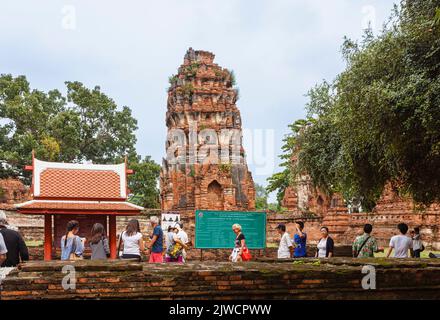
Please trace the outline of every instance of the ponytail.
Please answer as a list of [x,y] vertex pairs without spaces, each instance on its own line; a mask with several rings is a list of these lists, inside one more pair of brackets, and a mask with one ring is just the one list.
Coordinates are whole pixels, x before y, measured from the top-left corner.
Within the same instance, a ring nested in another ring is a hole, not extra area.
[[68,245],[67,244],[67,240],[69,232],[78,227],[79,226],[79,222],[75,220],[72,220],[67,223],[67,225],[66,232],[64,242],[64,246]]
[[68,228],[65,235],[64,246],[65,248],[67,244],[67,240],[69,231]]

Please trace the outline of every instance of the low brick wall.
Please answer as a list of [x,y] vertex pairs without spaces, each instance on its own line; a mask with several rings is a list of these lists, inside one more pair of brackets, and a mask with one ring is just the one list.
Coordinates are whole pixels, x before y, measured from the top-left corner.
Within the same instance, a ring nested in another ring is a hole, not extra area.
[[[34,299],[225,299],[229,300],[246,299],[416,299],[440,299],[440,260],[432,259],[413,260],[332,258],[334,259],[303,259],[280,262],[269,259],[265,261],[233,264],[213,262],[178,264],[149,264],[126,261],[117,261],[31,262],[21,265],[19,269],[12,271],[2,282],[1,300]],[[364,290],[361,285],[362,278],[366,275],[360,271],[365,263],[374,266],[376,271],[377,286],[376,290]],[[63,290],[61,283],[66,274],[61,271],[66,264],[75,266],[77,282],[75,289]]]

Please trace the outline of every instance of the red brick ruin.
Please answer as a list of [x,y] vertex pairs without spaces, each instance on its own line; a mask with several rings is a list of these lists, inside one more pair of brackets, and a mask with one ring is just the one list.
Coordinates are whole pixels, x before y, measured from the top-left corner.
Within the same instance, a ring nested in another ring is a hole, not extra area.
[[241,116],[236,104],[238,93],[234,87],[234,77],[232,72],[213,63],[214,54],[206,51],[195,51],[190,48],[185,55],[183,64],[179,67],[177,75],[170,78],[166,118],[168,133],[166,145],[167,156],[163,163],[160,179],[161,193],[161,208],[166,211],[177,210],[182,211],[198,209],[225,210],[255,210],[255,192],[253,179],[247,167],[242,141]]
[[7,178],[9,179],[4,179],[0,180],[0,210],[8,210],[13,209],[13,204],[22,202],[26,201],[30,199],[30,195],[29,188],[24,185],[21,181],[11,178]]
[[[373,234],[378,240],[380,245],[387,247],[390,237],[398,233],[397,224],[403,222],[408,224],[410,228],[420,227],[422,238],[426,246],[436,250],[440,249],[440,205],[436,203],[423,210],[417,208],[411,198],[400,196],[390,183],[386,185],[383,192],[374,209],[370,212],[350,212],[341,195],[337,194],[330,196],[314,187],[309,175],[303,175],[297,179],[296,185],[287,188],[281,205],[298,218],[309,222],[309,232],[313,238],[319,237],[319,226],[327,226],[330,231],[337,244],[350,244],[357,235],[361,234],[364,224],[369,223],[374,227]],[[294,157],[291,164],[294,165]]]

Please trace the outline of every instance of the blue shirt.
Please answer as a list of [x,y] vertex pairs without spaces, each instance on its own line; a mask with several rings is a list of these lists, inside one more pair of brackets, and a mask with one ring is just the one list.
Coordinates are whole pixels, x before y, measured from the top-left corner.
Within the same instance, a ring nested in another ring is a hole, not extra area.
[[301,237],[297,234],[294,235],[294,239],[293,239],[296,246],[294,250],[294,257],[306,257],[307,255],[306,246],[307,234],[303,232],[304,236],[305,237]]
[[70,254],[74,253],[78,256],[82,256],[82,255],[84,251],[84,247],[82,242],[79,236],[75,236],[73,237],[67,238],[67,242],[65,246],[65,237],[64,235],[61,239],[61,260],[69,260]]
[[162,228],[158,225],[154,227],[153,234],[151,238],[156,235],[158,237],[152,246],[151,251],[154,253],[162,253],[163,251],[163,233]]

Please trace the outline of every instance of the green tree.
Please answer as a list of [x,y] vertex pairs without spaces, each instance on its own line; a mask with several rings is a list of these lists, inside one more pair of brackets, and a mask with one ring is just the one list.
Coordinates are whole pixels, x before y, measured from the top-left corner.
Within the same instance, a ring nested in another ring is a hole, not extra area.
[[54,160],[58,159],[60,154],[63,150],[60,141],[52,134],[52,130],[58,131],[62,130],[62,125],[71,126],[67,123],[60,123],[57,118],[62,116],[66,112],[65,99],[58,90],[49,91],[47,94],[38,90],[31,90],[29,84],[24,76],[14,78],[10,75],[0,75],[0,158],[12,166],[8,169],[0,168],[0,176],[21,176],[26,175],[22,169],[24,165],[29,163],[31,159],[31,152],[34,148],[38,154],[43,158],[50,160]]
[[256,199],[255,203],[257,211],[258,210],[266,210],[268,207],[268,193],[265,188],[257,183],[255,183]]
[[143,160],[132,162],[128,165],[134,172],[134,174],[130,175],[128,184],[133,196],[129,200],[129,201],[147,208],[159,208],[159,192],[157,184],[160,172],[160,166],[156,163],[147,155]]
[[283,140],[284,144],[283,143],[282,149],[283,153],[279,156],[282,161],[280,166],[283,170],[274,174],[267,179],[268,183],[266,189],[268,193],[276,191],[277,193],[276,197],[277,197],[278,206],[281,207],[281,201],[283,200],[286,188],[291,185],[294,185],[296,173],[293,172],[292,161],[294,156],[297,151],[297,141],[301,133],[304,129],[313,119],[308,120],[300,119],[289,125],[290,133],[285,136]]
[[116,157],[127,154],[128,156],[135,154],[135,148],[136,138],[134,132],[137,128],[137,120],[132,117],[131,110],[125,106],[119,111],[115,102],[101,91],[99,86],[89,89],[79,82],[66,82],[67,88],[67,101],[73,104],[72,108],[78,115],[80,119],[78,147],[79,151],[78,158],[87,159],[96,162],[112,162]]

